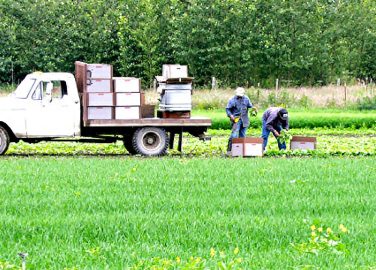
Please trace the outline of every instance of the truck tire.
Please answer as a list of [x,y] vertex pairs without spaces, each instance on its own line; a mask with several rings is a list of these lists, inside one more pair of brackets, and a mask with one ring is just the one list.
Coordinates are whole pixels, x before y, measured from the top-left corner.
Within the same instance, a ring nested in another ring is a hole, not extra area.
[[1,126],[0,127],[0,155],[3,155],[7,150],[9,146],[10,140],[9,134],[8,133],[6,129]]
[[128,151],[130,155],[134,155],[138,153],[134,149],[132,141],[132,137],[128,136],[124,136],[123,141],[124,146],[127,151]]
[[167,135],[165,130],[161,128],[149,127],[141,128],[136,130],[133,136],[132,141],[134,150],[139,154],[146,156],[158,156],[166,154],[167,152],[168,143],[169,139]]

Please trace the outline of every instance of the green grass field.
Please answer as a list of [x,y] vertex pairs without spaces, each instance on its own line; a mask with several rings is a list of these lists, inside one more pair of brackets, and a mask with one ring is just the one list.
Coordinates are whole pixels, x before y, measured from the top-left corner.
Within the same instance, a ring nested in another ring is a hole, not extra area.
[[[2,194],[0,198],[1,227],[0,234],[0,261],[20,265],[17,252],[28,252],[28,269],[125,269],[132,266],[136,269],[184,269],[177,267],[191,260],[199,260],[210,269],[223,269],[216,266],[218,262],[229,263],[234,257],[238,258],[236,266],[246,269],[374,269],[376,265],[376,212],[375,158],[277,159],[241,159],[131,158],[127,157],[105,158],[79,156],[75,157],[3,157],[0,162],[0,182]],[[342,248],[337,250],[336,245],[319,244],[316,256],[310,247],[311,224],[326,231],[328,227],[341,237],[335,241]],[[340,223],[348,229],[349,233],[340,233]],[[147,268],[144,259],[151,265],[160,265],[160,268]],[[215,255],[209,256],[211,247],[216,251]],[[239,248],[239,254],[234,255],[235,248]]]
[[[20,269],[21,263],[17,252],[28,252],[27,269],[61,269],[68,270],[91,269],[185,269],[357,269],[376,270],[376,187],[375,183],[376,139],[376,111],[369,112],[315,109],[307,111],[290,110],[292,135],[317,136],[317,151],[277,151],[276,140],[271,136],[266,158],[225,158],[227,140],[230,133],[229,126],[224,110],[194,111],[193,115],[209,116],[213,121],[213,128],[208,133],[213,139],[209,142],[201,142],[189,136],[184,137],[182,154],[172,149],[167,157],[159,158],[130,157],[121,142],[109,144],[96,144],[45,142],[36,144],[12,143],[6,155],[0,158],[0,269]],[[248,136],[261,136],[260,115],[253,119]]]

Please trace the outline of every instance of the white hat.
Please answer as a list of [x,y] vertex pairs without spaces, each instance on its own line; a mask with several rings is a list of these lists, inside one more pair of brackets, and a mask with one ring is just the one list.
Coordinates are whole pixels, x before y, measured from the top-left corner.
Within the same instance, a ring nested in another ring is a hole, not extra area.
[[245,89],[242,87],[237,87],[235,91],[235,95],[238,96],[242,97],[242,95],[243,97],[245,93]]

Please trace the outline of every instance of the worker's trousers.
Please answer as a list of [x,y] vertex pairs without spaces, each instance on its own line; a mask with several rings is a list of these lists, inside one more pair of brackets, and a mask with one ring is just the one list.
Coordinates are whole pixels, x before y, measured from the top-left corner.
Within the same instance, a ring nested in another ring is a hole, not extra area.
[[235,138],[244,138],[246,135],[247,127],[244,127],[241,119],[239,119],[237,123],[233,123],[232,130],[230,137],[228,141],[228,144],[227,151],[231,151],[232,147],[232,139]]
[[[264,120],[262,122],[262,136],[261,136],[263,139],[263,151],[265,151],[268,142],[268,138],[269,136],[271,131],[266,128],[266,124]],[[277,138],[273,133],[274,136],[277,140],[279,150],[287,149],[286,148],[286,144],[284,143],[280,144]],[[281,132],[282,128],[282,126],[278,126],[276,129],[279,133]]]

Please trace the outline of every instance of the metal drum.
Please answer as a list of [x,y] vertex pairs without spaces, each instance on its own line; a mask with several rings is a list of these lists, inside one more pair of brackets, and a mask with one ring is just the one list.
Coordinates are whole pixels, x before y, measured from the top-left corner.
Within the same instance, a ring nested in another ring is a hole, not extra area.
[[160,110],[169,111],[191,111],[192,107],[192,105],[191,90],[176,90],[164,89],[164,93],[161,97],[160,107],[159,105]]

